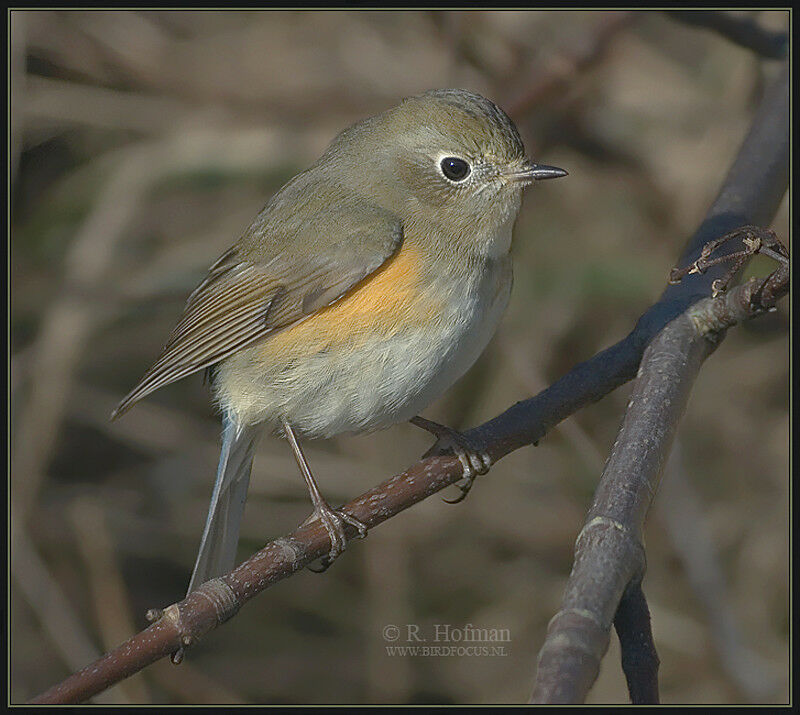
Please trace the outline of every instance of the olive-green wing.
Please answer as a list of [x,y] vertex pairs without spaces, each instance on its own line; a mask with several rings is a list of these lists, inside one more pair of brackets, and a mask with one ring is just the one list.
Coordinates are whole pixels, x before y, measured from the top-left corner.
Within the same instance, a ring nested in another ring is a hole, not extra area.
[[210,268],[207,276],[189,297],[182,316],[157,361],[113,412],[112,418],[121,415],[137,401],[158,388],[219,362],[244,347],[333,303],[394,255],[402,243],[402,224],[395,215],[335,187],[311,182],[301,175],[283,189],[259,215],[241,239]]

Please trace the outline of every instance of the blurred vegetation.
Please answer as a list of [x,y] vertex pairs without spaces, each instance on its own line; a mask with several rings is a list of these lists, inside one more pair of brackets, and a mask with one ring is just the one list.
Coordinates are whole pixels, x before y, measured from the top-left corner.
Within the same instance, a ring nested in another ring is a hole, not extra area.
[[[340,128],[428,88],[458,86],[481,92],[510,110],[534,159],[568,169],[570,177],[529,191],[516,231],[515,289],[503,325],[476,367],[425,415],[457,427],[471,427],[541,389],[582,360],[623,337],[662,289],[684,242],[703,218],[746,130],[763,87],[778,68],[716,36],[647,11],[622,19],[591,58],[586,54],[615,13],[575,11],[364,12],[16,11],[11,13],[11,370],[14,510],[23,535],[11,558],[11,700],[26,700],[143,626],[145,609],[174,602],[183,595],[201,533],[217,460],[219,423],[199,374],[155,393],[119,422],[109,423],[109,412],[155,359],[191,289],[282,183],[315,159]],[[434,497],[369,534],[322,577],[305,571],[269,590],[189,653],[179,669],[162,661],[99,697],[96,702],[203,703],[512,703],[526,700],[548,620],[557,611],[578,531],[626,404],[629,386],[574,416],[534,448],[520,450],[498,464],[457,508]],[[777,312],[735,329],[704,368],[677,436],[679,459],[672,462],[647,527],[647,591],[660,660],[663,703],[784,702],[788,699],[789,580],[788,535],[788,301]],[[401,424],[385,432],[308,444],[308,456],[330,501],[341,503],[408,465],[430,445],[425,433]],[[310,510],[307,495],[285,442],[265,438],[257,456],[240,547],[242,558],[301,522]],[[510,628],[512,640],[506,657],[392,658],[385,653],[384,625]],[[589,702],[628,702],[615,635]],[[687,561],[708,550],[722,595],[687,570]],[[765,28],[788,29],[788,12],[751,12]],[[772,226],[788,242],[787,201]],[[548,91],[522,101],[544,79]],[[749,272],[766,273],[770,265],[755,261]]]

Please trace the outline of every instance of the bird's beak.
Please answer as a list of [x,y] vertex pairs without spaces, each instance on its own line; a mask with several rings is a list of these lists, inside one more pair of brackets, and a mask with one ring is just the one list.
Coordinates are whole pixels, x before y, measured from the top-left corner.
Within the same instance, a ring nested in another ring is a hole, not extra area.
[[517,182],[531,183],[536,180],[542,180],[562,177],[568,175],[568,172],[560,168],[546,165],[531,163],[527,163],[525,166],[518,170],[505,174],[505,178]]

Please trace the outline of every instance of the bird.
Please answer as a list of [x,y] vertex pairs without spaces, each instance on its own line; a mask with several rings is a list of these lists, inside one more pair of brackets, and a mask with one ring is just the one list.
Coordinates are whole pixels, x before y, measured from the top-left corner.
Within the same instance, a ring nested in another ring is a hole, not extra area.
[[291,179],[275,194],[231,248],[218,259],[192,293],[160,356],[113,412],[115,419],[155,390],[204,369],[209,371],[215,401],[223,417],[222,448],[210,505],[188,591],[233,567],[257,440],[267,431],[287,438],[314,505],[308,520],[319,519],[329,533],[331,548],[322,565],[326,567],[346,548],[345,524],[366,536],[367,526],[324,500],[299,441],[375,431],[407,420],[437,436],[442,447],[452,449],[463,465],[462,499],[477,475],[487,472],[492,461],[459,432],[419,415],[471,367],[491,339],[508,304],[512,283],[512,231],[520,209],[523,189],[537,181],[565,176],[566,170],[530,161],[515,124],[499,106],[479,94],[462,89],[434,89],[413,97],[341,131],[314,164]]

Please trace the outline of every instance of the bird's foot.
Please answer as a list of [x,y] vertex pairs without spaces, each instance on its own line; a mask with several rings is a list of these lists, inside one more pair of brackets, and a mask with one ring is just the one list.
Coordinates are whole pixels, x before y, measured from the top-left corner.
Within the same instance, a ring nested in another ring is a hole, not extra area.
[[417,416],[411,419],[411,423],[429,432],[437,437],[437,442],[424,456],[452,451],[462,464],[464,483],[455,485],[461,490],[460,496],[452,500],[443,499],[448,503],[454,504],[462,501],[467,495],[472,487],[477,476],[486,474],[492,465],[491,456],[485,451],[481,450],[464,434],[444,425]]
[[330,566],[346,549],[347,539],[345,532],[345,524],[352,526],[357,530],[357,538],[365,538],[368,530],[367,526],[356,518],[340,510],[333,509],[325,500],[316,504],[312,513],[303,524],[307,524],[317,519],[322,523],[328,533],[331,543],[331,548],[327,556],[321,558],[320,569],[308,568],[315,573],[321,573],[327,570]]

